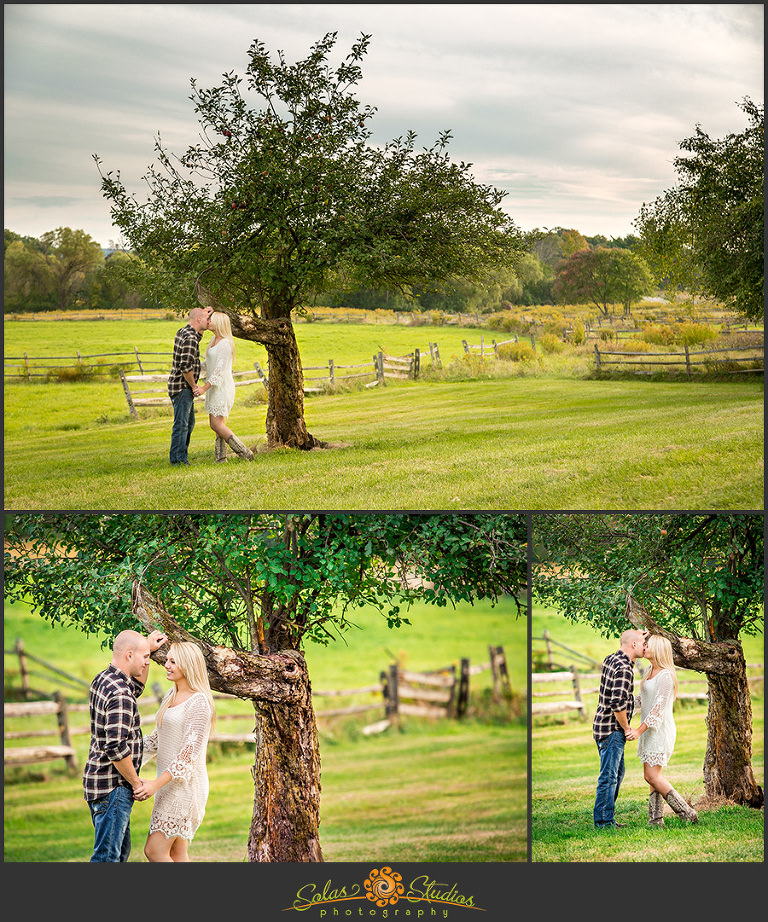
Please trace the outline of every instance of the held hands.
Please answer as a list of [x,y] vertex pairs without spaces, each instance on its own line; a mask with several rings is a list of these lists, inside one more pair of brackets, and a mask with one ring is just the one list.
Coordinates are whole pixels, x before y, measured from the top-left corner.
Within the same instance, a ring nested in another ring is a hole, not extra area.
[[625,732],[625,736],[627,741],[635,740],[635,739],[639,738],[640,733],[636,730],[630,727],[628,727]]
[[141,780],[138,786],[133,788],[134,799],[142,801],[154,796],[157,790],[162,786],[157,779],[152,780]]

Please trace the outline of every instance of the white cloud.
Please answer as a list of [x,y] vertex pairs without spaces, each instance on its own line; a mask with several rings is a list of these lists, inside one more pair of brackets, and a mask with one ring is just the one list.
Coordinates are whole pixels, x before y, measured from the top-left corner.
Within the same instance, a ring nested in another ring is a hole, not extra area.
[[301,57],[327,32],[339,31],[335,59],[342,59],[362,31],[373,35],[358,96],[379,109],[374,124],[376,141],[384,141],[413,128],[426,146],[444,129],[453,130],[452,156],[473,163],[476,177],[509,190],[505,205],[521,227],[563,225],[591,234],[626,235],[642,202],[653,198],[674,180],[671,164],[681,141],[700,123],[712,136],[740,130],[746,121],[736,104],[745,96],[763,100],[763,6],[748,4],[5,4],[5,225],[18,232],[38,235],[51,227],[52,208],[33,204],[57,196],[82,203],[59,207],[59,223],[82,228],[102,242],[116,237],[91,155],[98,152],[107,169],[119,169],[125,181],[139,180],[152,160],[154,137],[159,130],[170,149],[181,150],[197,138],[197,126],[189,96],[191,76],[202,86],[217,84],[224,71],[244,72],[249,44],[257,37],[274,53],[281,48],[289,60]]

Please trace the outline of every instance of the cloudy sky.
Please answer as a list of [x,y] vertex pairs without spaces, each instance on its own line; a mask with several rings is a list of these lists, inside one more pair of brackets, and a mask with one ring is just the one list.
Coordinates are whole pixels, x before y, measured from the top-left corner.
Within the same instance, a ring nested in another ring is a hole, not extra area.
[[93,153],[141,195],[141,178],[154,159],[153,142],[158,132],[169,150],[180,153],[197,140],[197,123],[189,97],[191,77],[202,87],[217,85],[223,72],[246,70],[248,45],[257,38],[292,61],[305,57],[311,45],[328,32],[338,32],[335,61],[344,57],[361,32],[373,35],[357,98],[375,107],[374,141],[381,144],[413,128],[422,146],[430,146],[442,129],[451,129],[453,159],[471,162],[475,179],[507,191],[503,206],[521,228],[572,227],[587,235],[625,236],[641,206],[675,183],[672,160],[697,124],[716,138],[744,128],[748,121],[737,105],[744,97],[763,102],[763,4],[5,4],[4,8],[5,132],[5,228],[33,237],[63,225],[84,230],[105,247],[121,238],[102,196]]

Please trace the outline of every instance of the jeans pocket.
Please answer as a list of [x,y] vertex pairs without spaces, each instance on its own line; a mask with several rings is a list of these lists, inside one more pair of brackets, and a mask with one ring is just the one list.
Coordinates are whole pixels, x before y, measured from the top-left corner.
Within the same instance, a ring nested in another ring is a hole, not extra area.
[[89,803],[92,815],[97,816],[104,814],[108,810],[110,802],[110,797],[108,796]]

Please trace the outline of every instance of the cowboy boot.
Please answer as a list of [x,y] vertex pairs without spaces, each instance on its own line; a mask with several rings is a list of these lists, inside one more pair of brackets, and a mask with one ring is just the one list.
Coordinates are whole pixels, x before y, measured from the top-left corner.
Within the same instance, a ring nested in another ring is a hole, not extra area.
[[230,446],[236,454],[248,460],[253,460],[254,457],[253,452],[248,449],[234,433],[226,440],[226,444]]
[[663,813],[664,803],[661,795],[658,791],[654,790],[650,793],[649,802],[649,825],[660,826],[664,825]]
[[215,462],[227,462],[227,452],[225,440],[221,437],[217,436],[215,442]]
[[664,798],[673,810],[684,819],[688,820],[693,823],[697,822],[699,816],[678,793],[674,788],[671,788]]

